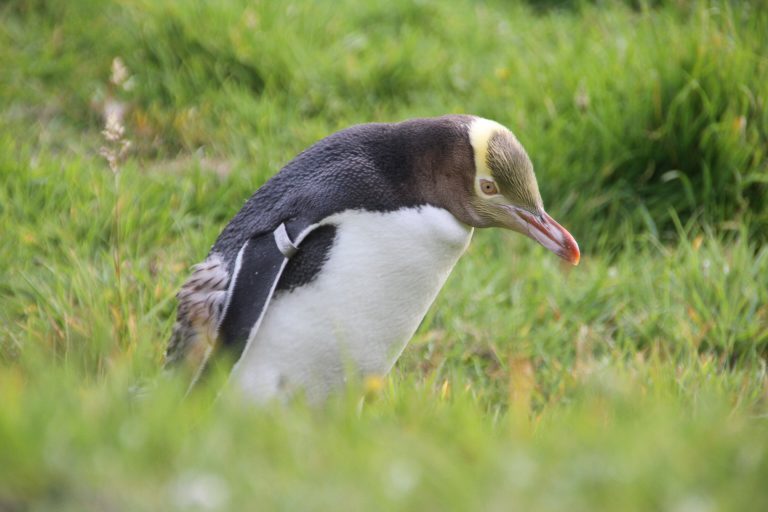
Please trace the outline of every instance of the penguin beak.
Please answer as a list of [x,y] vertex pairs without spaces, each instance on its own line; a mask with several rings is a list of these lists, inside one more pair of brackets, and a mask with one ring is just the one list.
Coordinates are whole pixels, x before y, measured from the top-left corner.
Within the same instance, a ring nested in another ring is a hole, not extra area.
[[506,227],[523,234],[531,238],[558,256],[574,265],[578,265],[580,258],[580,251],[577,243],[570,233],[553,219],[543,210],[533,213],[527,210],[511,205],[505,205],[504,209],[508,213]]

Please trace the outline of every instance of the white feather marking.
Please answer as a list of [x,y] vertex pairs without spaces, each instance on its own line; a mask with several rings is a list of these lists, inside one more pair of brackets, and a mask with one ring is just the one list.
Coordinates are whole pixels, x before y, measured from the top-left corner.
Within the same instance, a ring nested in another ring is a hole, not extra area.
[[[271,300],[279,281],[279,277],[272,282],[269,293],[266,299],[264,309],[259,317],[250,330],[247,342],[242,355],[235,364],[232,371],[233,375],[236,372],[244,356],[249,350],[253,341],[266,314],[269,309]],[[285,258],[281,264],[280,270],[277,275],[281,276],[289,259]]]
[[220,316],[215,326],[216,338],[218,336],[220,325],[226,315],[228,309],[230,304],[232,295],[242,263],[243,254],[249,242],[250,241],[246,241],[241,248],[237,255],[231,278],[229,282]]

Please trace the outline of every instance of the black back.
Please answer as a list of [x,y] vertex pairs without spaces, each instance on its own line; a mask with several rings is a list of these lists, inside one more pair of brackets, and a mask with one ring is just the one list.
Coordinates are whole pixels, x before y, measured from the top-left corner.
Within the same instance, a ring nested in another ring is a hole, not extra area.
[[[445,166],[462,167],[473,160],[466,128],[472,118],[465,116],[445,116],[436,118],[419,119],[393,124],[376,123],[354,126],[324,138],[300,154],[255,192],[220,234],[211,251],[220,254],[231,267],[238,252],[248,238],[271,232],[284,221],[290,235],[293,239],[306,227],[335,213],[349,209],[362,209],[370,211],[390,211],[403,207],[430,204],[445,207],[439,192],[446,187]],[[287,269],[284,279],[292,278],[292,269]],[[471,175],[467,175],[467,186],[471,188]],[[330,233],[321,233],[322,237],[333,239]]]

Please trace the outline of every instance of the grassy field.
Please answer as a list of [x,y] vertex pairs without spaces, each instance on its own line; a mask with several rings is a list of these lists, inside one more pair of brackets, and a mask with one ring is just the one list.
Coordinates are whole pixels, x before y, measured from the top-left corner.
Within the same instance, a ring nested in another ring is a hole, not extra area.
[[[768,509],[768,10],[763,2],[628,1],[572,2],[285,2],[150,0],[9,0],[0,7],[0,511],[53,510],[639,510],[703,511]],[[498,120],[515,131],[534,161],[547,209],[573,233],[583,250],[582,265],[571,269],[527,239],[506,232],[480,231],[390,377],[356,383],[318,410],[299,402],[253,409],[228,394],[214,403],[216,382],[184,401],[182,380],[156,378],[174,317],[174,293],[243,201],[298,151],[337,129],[360,122],[389,121],[454,112],[473,113]],[[112,173],[101,152],[120,153],[121,142],[104,140],[104,115],[119,110],[129,145]],[[153,389],[139,396],[138,384]]]

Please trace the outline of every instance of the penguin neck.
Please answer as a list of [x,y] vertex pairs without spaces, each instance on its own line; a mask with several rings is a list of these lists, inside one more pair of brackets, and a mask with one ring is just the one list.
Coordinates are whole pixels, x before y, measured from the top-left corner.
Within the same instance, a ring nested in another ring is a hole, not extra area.
[[447,116],[442,118],[414,120],[397,124],[397,133],[394,138],[394,147],[404,156],[403,161],[410,179],[406,185],[426,203],[447,210],[463,224],[470,226],[474,224],[474,220],[469,214],[473,177],[466,170],[474,168],[474,155],[467,133],[462,124],[456,122],[456,116]]

